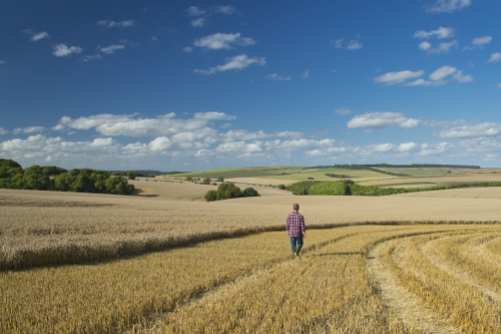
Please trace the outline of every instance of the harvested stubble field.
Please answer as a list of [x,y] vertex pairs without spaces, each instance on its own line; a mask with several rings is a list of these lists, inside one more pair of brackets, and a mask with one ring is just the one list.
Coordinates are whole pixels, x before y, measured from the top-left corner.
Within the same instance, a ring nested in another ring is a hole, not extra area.
[[[46,192],[2,190],[0,194],[0,236],[2,269],[0,273],[0,333],[116,333],[371,333],[462,332],[466,333],[499,332],[499,320],[494,314],[501,312],[501,226],[479,224],[499,220],[499,199],[413,198],[402,196],[378,198],[267,196],[209,203],[172,200],[164,195],[151,198]],[[303,260],[292,261],[286,234],[282,231],[285,216],[295,201],[300,201],[309,226],[339,227],[309,230]],[[418,221],[430,223],[426,225],[411,224]],[[358,222],[360,226],[342,226]],[[479,223],[463,225],[458,222]]]

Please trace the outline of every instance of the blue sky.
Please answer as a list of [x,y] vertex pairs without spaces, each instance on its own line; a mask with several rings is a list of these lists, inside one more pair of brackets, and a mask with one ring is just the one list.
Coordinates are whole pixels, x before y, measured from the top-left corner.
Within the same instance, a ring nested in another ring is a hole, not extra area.
[[26,167],[36,164],[70,168],[192,170],[246,166],[283,165],[323,165],[347,163],[431,163],[472,164],[490,167],[501,167],[501,33],[498,16],[501,11],[501,2],[490,0],[284,1],[30,1],[20,0],[3,4],[0,19],[0,157],[14,159]]

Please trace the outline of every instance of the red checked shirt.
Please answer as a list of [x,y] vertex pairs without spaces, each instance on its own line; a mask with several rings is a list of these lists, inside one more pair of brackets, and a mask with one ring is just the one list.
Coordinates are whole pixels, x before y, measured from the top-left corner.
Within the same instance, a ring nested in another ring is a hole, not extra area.
[[299,214],[299,213],[294,211],[288,215],[286,223],[286,230],[288,231],[288,235],[291,237],[302,237],[305,232],[306,231],[304,219],[303,215]]

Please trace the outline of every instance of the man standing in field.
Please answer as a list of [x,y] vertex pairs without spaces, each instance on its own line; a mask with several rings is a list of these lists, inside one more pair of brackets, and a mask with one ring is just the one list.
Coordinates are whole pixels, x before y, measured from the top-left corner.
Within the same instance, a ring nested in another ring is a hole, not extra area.
[[299,204],[295,203],[294,202],[293,207],[294,211],[287,216],[286,229],[290,238],[293,255],[297,258],[299,257],[299,253],[303,245],[303,238],[305,237],[306,231],[304,219],[303,215],[298,212],[299,208]]

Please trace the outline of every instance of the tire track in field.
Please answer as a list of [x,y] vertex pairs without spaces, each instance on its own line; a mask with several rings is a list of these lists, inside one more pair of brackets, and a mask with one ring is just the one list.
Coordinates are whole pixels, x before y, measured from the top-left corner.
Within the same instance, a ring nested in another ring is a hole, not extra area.
[[[429,261],[435,265],[441,270],[454,277],[464,282],[473,286],[489,297],[493,301],[497,303],[501,303],[501,294],[497,288],[487,283],[481,281],[477,278],[469,274],[465,271],[459,268],[445,259],[439,254],[437,245],[436,244],[444,241],[445,237],[429,241],[419,246],[418,249],[423,256]],[[451,239],[454,236],[450,236]]]
[[[391,242],[396,242],[390,240],[378,244],[369,251],[367,258],[367,267],[369,272],[374,279],[376,284],[379,288],[383,302],[389,309],[393,316],[400,319],[407,324],[412,325],[412,327],[425,333],[459,333],[459,330],[453,327],[448,323],[442,319],[432,310],[423,303],[420,298],[411,293],[404,287],[400,284],[398,279],[391,271],[388,264],[385,259],[385,253],[387,248]],[[398,253],[397,258],[402,255]],[[406,238],[399,238],[400,241]]]
[[146,323],[142,323],[134,326],[131,330],[123,331],[124,334],[135,333],[165,333],[162,325],[163,321],[167,319],[173,313],[182,308],[199,307],[205,307],[209,305],[217,303],[221,299],[242,289],[249,285],[259,281],[288,266],[299,266],[302,261],[308,261],[303,258],[309,254],[317,252],[328,246],[348,238],[361,235],[358,233],[349,233],[330,240],[311,245],[303,251],[303,255],[301,259],[292,259],[288,257],[276,262],[269,263],[266,268],[253,271],[231,280],[226,281],[220,284],[216,284],[212,287],[197,294],[184,301],[180,301],[176,307],[164,313],[150,315]]

